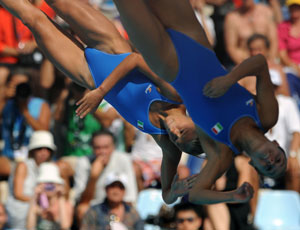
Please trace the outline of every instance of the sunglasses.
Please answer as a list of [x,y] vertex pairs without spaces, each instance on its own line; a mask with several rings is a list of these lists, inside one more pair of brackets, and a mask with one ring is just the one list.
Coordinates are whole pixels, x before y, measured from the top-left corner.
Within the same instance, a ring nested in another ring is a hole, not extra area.
[[196,219],[192,217],[188,217],[190,218],[177,218],[176,221],[177,223],[181,224],[185,222],[186,221],[190,222],[191,223]]

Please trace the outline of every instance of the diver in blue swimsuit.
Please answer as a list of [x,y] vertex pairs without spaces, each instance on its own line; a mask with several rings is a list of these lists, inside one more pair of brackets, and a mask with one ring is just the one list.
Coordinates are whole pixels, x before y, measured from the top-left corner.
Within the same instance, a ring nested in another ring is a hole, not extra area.
[[[251,158],[250,164],[256,168],[258,172],[271,177],[278,177],[284,174],[286,167],[286,159],[285,154],[276,142],[271,142],[264,136],[264,132],[271,128],[277,122],[278,114],[278,106],[270,79],[267,63],[263,56],[259,55],[246,60],[229,73],[224,69],[216,57],[202,27],[196,18],[189,1],[177,0],[131,0],[130,4],[125,0],[114,0],[120,14],[121,20],[132,41],[154,72],[172,85],[180,95],[187,109],[196,126],[197,132],[202,146],[207,155],[207,163],[198,176],[196,184],[189,193],[189,200],[195,203],[244,202],[252,198],[253,190],[250,184],[246,183],[236,190],[228,193],[224,193],[210,190],[212,185],[229,167],[235,154],[243,152]],[[252,95],[236,83],[245,76],[257,76],[257,96]]]
[[[90,90],[78,103],[78,115],[82,117],[94,108],[98,106],[103,98],[107,99],[125,119],[140,130],[152,135],[163,151],[162,170],[161,174],[164,199],[169,203],[173,202],[180,196],[187,194],[195,180],[194,175],[183,180],[178,180],[176,176],[178,165],[183,151],[196,155],[203,152],[196,135],[194,123],[185,114],[185,108],[181,103],[181,99],[173,87],[153,73],[140,54],[133,52],[131,45],[120,34],[112,23],[97,10],[93,9],[90,5],[81,1],[65,0],[45,0],[49,5],[67,22],[83,43],[90,47],[85,49],[81,42],[63,32],[43,13],[35,7],[29,1],[19,0],[0,0],[0,4],[17,17],[23,21],[33,34],[39,47],[50,61],[61,71],[77,83]],[[175,144],[170,140],[169,135],[175,140]],[[167,126],[172,124],[172,130]],[[151,77],[152,81],[145,76]],[[175,120],[178,125],[174,126]]]

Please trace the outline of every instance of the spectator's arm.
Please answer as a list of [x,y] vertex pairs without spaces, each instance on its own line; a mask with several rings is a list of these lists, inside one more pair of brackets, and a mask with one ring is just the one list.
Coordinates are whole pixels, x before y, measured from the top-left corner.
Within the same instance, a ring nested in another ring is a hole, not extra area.
[[84,216],[81,222],[80,229],[83,230],[98,230],[96,229],[100,226],[97,226],[97,220],[103,218],[103,216],[99,216],[97,212],[93,209],[89,209]]
[[[267,36],[270,42],[269,57],[270,59],[274,61],[278,56],[278,41],[277,30],[277,26],[274,20],[273,15],[273,14],[269,8],[266,8],[267,14],[269,14],[268,31],[268,32]],[[278,0],[274,0],[276,1]]]
[[74,178],[74,196],[76,201],[79,202],[82,194],[86,187],[89,177],[90,172],[90,168],[91,166],[87,157],[80,157],[77,161],[75,173]]
[[24,184],[27,174],[27,166],[22,162],[21,162],[17,164],[15,173],[14,182],[13,180],[14,186],[13,193],[15,198],[21,201],[28,202],[32,198],[23,194],[24,190]]
[[37,217],[38,210],[39,208],[36,201],[37,201],[37,197],[38,195],[36,192],[35,194],[30,201],[30,204],[27,217],[27,229],[30,230],[34,230],[36,229]]
[[[85,204],[89,204],[92,199],[93,199],[95,192],[96,188],[96,184],[100,175],[102,172],[105,166],[104,163],[105,157],[104,157],[101,155],[96,158],[91,167],[90,175],[88,181],[87,185],[83,193],[82,194],[80,201],[80,203]],[[123,161],[122,164],[124,163]]]
[[62,230],[65,230],[70,228],[72,224],[72,219],[69,212],[67,205],[66,199],[64,194],[59,194],[58,197],[60,221],[60,225]]
[[40,70],[40,84],[43,89],[50,89],[54,83],[55,79],[55,69],[52,63],[47,59],[45,59],[41,65]]
[[0,51],[1,51],[0,54],[1,57],[12,57],[10,56],[17,57],[19,55],[19,51],[15,48],[6,46],[3,45],[2,49]]
[[238,19],[235,14],[236,13],[230,13],[225,17],[224,28],[224,35],[226,50],[233,61],[234,63],[239,64],[249,56],[247,52],[240,48],[239,49],[238,42],[239,37],[238,33],[238,30],[235,25],[236,20],[238,20]]
[[116,110],[112,107],[111,107],[106,111],[102,111],[101,109],[97,109],[95,113],[94,112],[94,116],[100,123],[105,129],[108,129],[112,124],[114,120],[120,117],[120,116]]
[[62,90],[56,102],[56,107],[53,116],[55,121],[59,121],[62,122],[64,118],[65,114],[65,101],[69,93],[69,90],[66,88]]
[[269,3],[273,12],[274,16],[274,19],[276,23],[277,24],[281,23],[283,21],[283,17],[280,3],[278,0],[269,0]]
[[123,123],[124,121],[124,132],[125,144],[125,148],[126,152],[130,152],[131,148],[133,145],[135,137],[135,127],[128,122],[124,120]]
[[25,116],[26,121],[33,129],[34,130],[49,130],[49,129],[51,114],[50,108],[48,104],[47,103],[43,103],[41,107],[40,115],[38,119],[37,120],[33,117],[30,114],[28,109],[25,109],[23,112],[24,118]]
[[122,159],[122,167],[123,171],[122,173],[126,174],[128,179],[128,187],[126,187],[126,194],[124,198],[124,199],[126,202],[135,203],[137,200],[137,183],[135,174],[132,160],[130,156],[129,155],[125,155],[127,153],[124,153],[124,156]]
[[298,76],[300,76],[300,69],[299,65],[292,60],[288,55],[287,50],[283,49],[279,51],[279,55],[282,63],[286,66],[291,67],[296,71]]

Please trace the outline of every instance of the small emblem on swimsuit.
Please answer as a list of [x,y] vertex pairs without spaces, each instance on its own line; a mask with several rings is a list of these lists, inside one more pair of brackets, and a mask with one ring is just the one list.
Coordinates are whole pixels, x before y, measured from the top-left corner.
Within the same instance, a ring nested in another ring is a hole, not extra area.
[[247,106],[253,106],[254,102],[254,99],[249,99],[246,103]]
[[150,83],[149,86],[146,88],[145,92],[146,94],[151,93],[152,89],[152,85]]
[[223,130],[223,127],[219,122],[213,126],[212,129],[211,129],[214,134],[217,135]]
[[138,128],[142,129],[143,131],[144,127],[144,123],[143,122],[138,120],[137,123]]

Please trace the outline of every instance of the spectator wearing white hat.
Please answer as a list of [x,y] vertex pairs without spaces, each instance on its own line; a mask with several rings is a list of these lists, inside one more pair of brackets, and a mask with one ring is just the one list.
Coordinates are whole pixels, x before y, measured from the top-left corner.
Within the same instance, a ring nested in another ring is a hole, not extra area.
[[55,163],[47,162],[41,164],[39,168],[39,173],[37,179],[37,185],[35,188],[35,193],[31,200],[27,220],[27,230],[36,229],[68,229],[71,227],[73,214],[73,207],[70,201],[66,200],[64,181],[60,175],[58,166]]
[[26,229],[26,220],[27,214],[29,207],[29,202],[34,194],[34,187],[35,189],[38,173],[38,168],[40,164],[50,161],[53,154],[56,149],[56,147],[54,143],[52,134],[47,131],[35,131],[32,135],[29,142],[29,158],[21,162],[18,162],[12,170],[11,174],[9,178],[9,192],[8,199],[6,205],[8,213],[10,226],[14,229]]
[[105,185],[106,197],[103,203],[97,204],[92,206],[86,213],[82,221],[81,225],[81,229],[84,230],[88,229],[91,230],[103,230],[107,229],[116,230],[140,230],[144,229],[144,223],[140,217],[135,209],[123,201],[126,189],[128,186],[128,180],[125,174],[112,173],[107,175],[105,179]]

